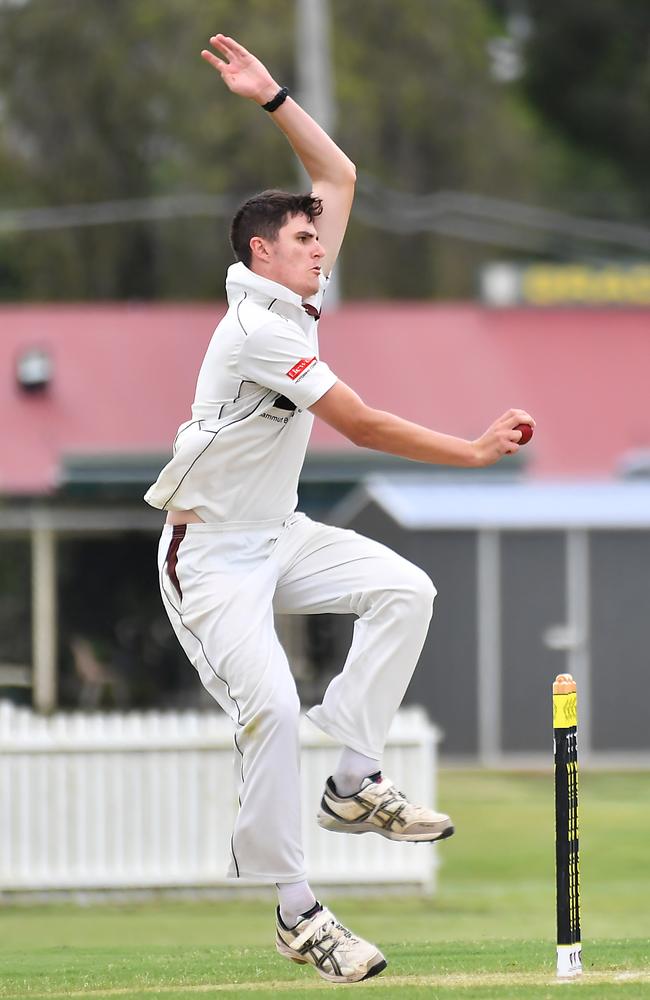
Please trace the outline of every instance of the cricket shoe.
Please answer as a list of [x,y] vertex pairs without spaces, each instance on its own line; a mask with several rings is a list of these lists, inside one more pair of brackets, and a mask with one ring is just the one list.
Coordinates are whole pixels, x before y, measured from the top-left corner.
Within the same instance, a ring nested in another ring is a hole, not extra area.
[[373,945],[358,937],[338,922],[335,916],[318,902],[309,912],[301,917],[295,927],[288,929],[282,920],[278,906],[276,925],[276,947],[279,954],[300,964],[311,964],[322,977],[331,983],[354,983],[373,977],[385,969],[387,963],[381,952]]
[[454,833],[454,827],[449,816],[412,803],[395,786],[391,780],[378,772],[364,779],[359,791],[349,796],[339,796],[332,778],[328,777],[316,820],[320,826],[330,831],[357,834],[373,831],[393,841],[428,842],[446,839]]

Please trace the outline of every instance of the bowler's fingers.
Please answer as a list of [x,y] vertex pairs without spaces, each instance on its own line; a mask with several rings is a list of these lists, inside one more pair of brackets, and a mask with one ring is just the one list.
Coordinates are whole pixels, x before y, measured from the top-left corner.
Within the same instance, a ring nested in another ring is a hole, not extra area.
[[222,34],[218,34],[210,37],[210,44],[221,51],[231,61],[242,60],[250,57],[250,53],[242,46],[238,44],[235,40]]
[[228,69],[229,64],[221,60],[208,50],[205,49],[201,51],[201,55],[204,60],[210,64],[221,73],[222,73]]
[[513,426],[516,426],[521,423],[529,424],[535,428],[535,420],[527,411],[518,408],[514,408],[509,411],[509,416],[513,422]]
[[250,55],[249,51],[230,36],[219,35],[213,37],[219,40],[219,46],[222,47],[227,54],[233,53],[233,54],[242,58],[251,56]]
[[[220,56],[226,56],[229,60],[233,60],[233,52],[228,50],[227,41],[224,35],[216,34],[209,39],[211,46],[218,51]],[[230,64],[222,62],[222,66]],[[209,51],[208,49],[203,51]]]
[[[515,453],[519,450],[520,444],[519,444],[523,436],[523,432],[516,429],[517,424],[506,428],[503,438],[506,448],[505,453],[510,455]],[[523,423],[530,421],[522,419],[517,419],[517,423]],[[525,411],[517,411],[522,413]]]

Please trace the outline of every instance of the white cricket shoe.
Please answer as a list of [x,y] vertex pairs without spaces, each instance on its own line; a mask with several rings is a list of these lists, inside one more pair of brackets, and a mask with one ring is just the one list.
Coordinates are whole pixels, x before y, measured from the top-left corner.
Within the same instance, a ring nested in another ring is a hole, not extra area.
[[359,791],[350,796],[339,796],[332,778],[328,778],[316,819],[320,826],[330,831],[357,834],[373,831],[393,841],[427,842],[445,839],[454,834],[454,827],[449,816],[425,807],[414,805],[394,785],[391,780],[378,773],[364,779]]
[[335,916],[328,909],[318,904],[301,918],[294,928],[287,928],[281,918],[278,906],[276,924],[277,928],[276,947],[279,954],[298,963],[312,965],[322,978],[334,983],[354,983],[373,977],[386,968],[387,963],[381,952],[372,944],[356,936],[337,921]]

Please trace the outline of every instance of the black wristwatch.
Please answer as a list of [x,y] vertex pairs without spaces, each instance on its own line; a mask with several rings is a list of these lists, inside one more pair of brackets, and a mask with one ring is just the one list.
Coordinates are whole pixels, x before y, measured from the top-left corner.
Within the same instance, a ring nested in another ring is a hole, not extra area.
[[288,96],[289,92],[287,87],[282,87],[274,97],[268,102],[261,106],[266,112],[273,112],[279,108],[284,102]]

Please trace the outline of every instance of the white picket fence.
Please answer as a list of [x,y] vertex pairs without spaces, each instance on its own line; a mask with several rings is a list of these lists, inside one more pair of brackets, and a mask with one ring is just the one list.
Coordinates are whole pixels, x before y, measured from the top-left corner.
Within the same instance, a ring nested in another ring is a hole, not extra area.
[[[35,715],[29,710],[0,701],[0,892],[234,886],[226,877],[230,835],[237,808],[234,778],[231,723],[223,715],[209,712]],[[320,830],[314,817],[325,777],[331,772],[339,749],[305,718],[301,724],[304,841],[308,874],[314,884],[353,886],[385,883],[431,892],[435,887],[436,851],[431,845],[394,844],[376,836],[347,837]],[[415,801],[435,801],[438,734],[421,709],[403,709],[394,720],[384,758],[384,770]]]

